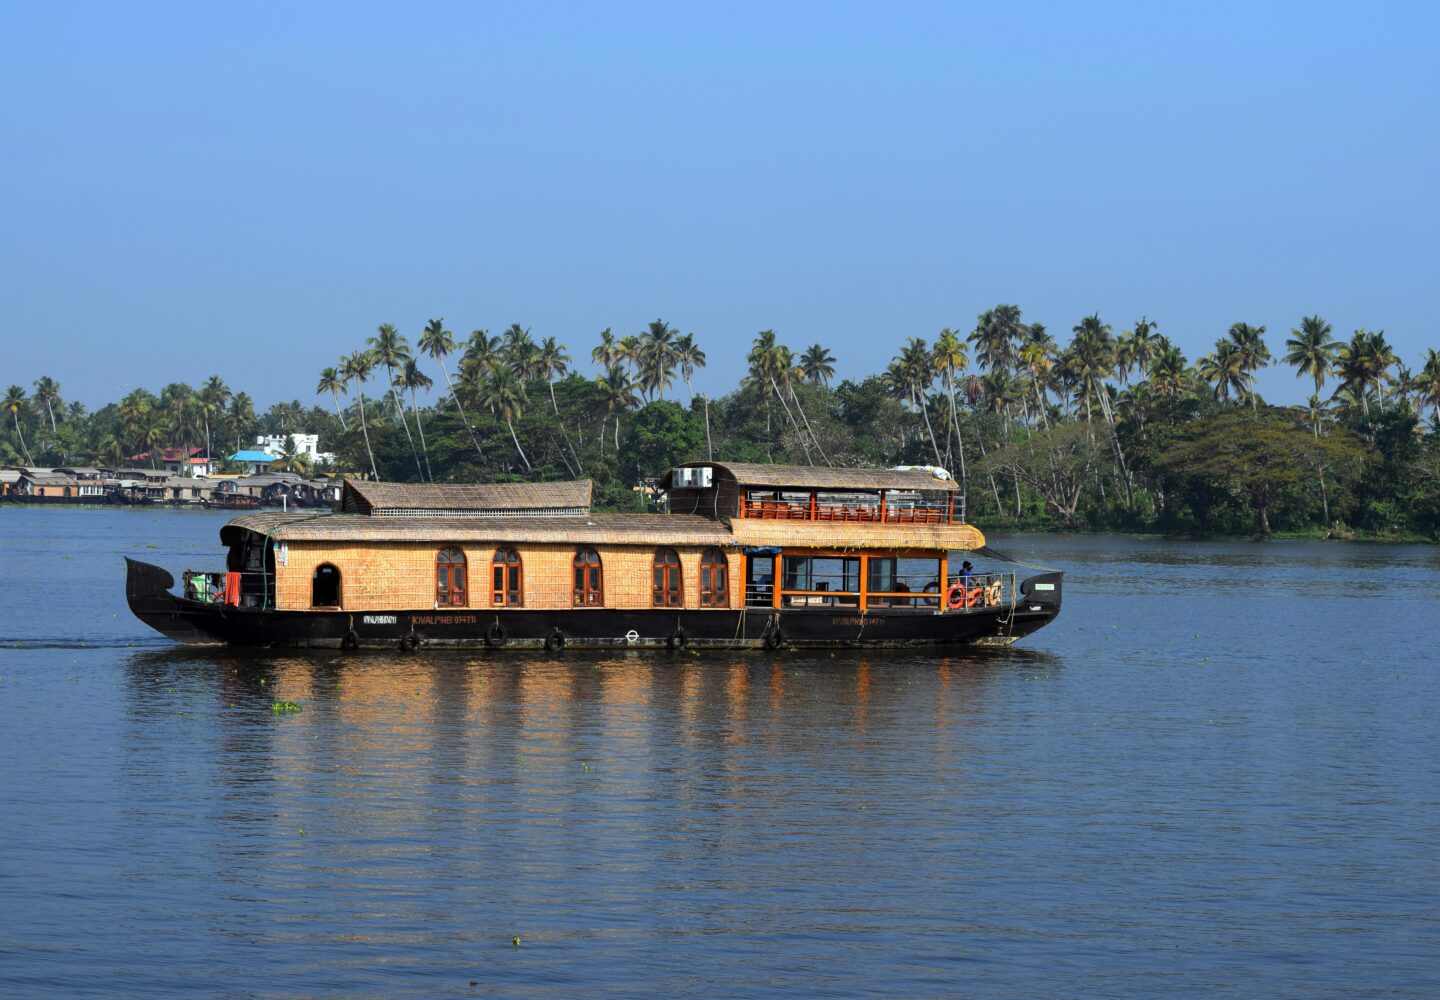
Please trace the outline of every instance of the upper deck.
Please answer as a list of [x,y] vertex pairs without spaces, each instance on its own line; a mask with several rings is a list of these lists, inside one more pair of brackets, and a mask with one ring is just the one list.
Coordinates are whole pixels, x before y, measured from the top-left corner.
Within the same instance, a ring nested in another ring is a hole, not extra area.
[[858,523],[951,525],[965,523],[965,502],[954,481],[940,470],[904,468],[890,470],[792,466],[743,463],[693,462],[675,468],[660,484],[669,491],[671,511],[734,519]]

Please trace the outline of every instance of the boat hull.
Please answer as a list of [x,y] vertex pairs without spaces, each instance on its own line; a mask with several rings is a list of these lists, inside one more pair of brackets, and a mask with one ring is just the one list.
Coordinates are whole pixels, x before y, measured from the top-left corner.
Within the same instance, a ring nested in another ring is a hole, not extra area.
[[[357,648],[486,647],[522,649],[603,648],[713,648],[934,647],[969,644],[1006,645],[1048,624],[1060,611],[1059,573],[1024,580],[1017,600],[992,607],[942,613],[927,610],[871,609],[862,615],[854,608],[638,609],[420,609],[409,611],[292,611],[244,608],[182,599],[168,592],[175,582],[168,571],[128,558],[127,598],[135,616],[162,634],[187,645],[313,648]],[[1034,590],[1035,582],[1053,581],[1043,593]]]

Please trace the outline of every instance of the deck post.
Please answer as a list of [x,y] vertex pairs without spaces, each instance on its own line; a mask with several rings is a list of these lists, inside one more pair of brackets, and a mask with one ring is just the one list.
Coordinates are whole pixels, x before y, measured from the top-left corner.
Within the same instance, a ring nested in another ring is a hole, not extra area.
[[861,616],[865,615],[868,605],[868,565],[869,555],[862,552],[860,556],[860,564],[859,595],[858,602],[859,612]]
[[879,509],[879,521],[883,524],[886,520],[886,506],[885,501],[886,495],[886,491],[882,490],[879,493],[880,500]]
[[783,548],[774,555],[774,565],[772,595],[772,607],[778,611],[781,606],[781,590],[783,578],[783,560],[784,552]]
[[939,560],[939,590],[938,595],[939,613],[945,613],[948,609],[948,551],[942,551]]

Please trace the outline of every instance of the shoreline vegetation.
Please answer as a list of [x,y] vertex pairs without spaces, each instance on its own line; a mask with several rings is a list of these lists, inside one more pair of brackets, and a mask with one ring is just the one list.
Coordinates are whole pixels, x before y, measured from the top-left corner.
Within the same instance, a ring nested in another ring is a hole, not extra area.
[[[318,433],[336,467],[317,466],[288,449],[275,466],[305,474],[339,472],[395,481],[478,482],[592,478],[597,510],[643,510],[646,486],[675,463],[699,459],[847,466],[936,465],[962,481],[970,521],[994,531],[1056,531],[1408,541],[1440,540],[1440,354],[1430,348],[1414,370],[1395,354],[1382,331],[1357,330],[1341,341],[1320,316],[1303,317],[1273,355],[1263,326],[1235,322],[1205,356],[1191,361],[1146,317],[1118,333],[1097,314],[1080,318],[1063,346],[1040,323],[1025,323],[1019,306],[1001,304],[981,314],[970,332],[944,328],[933,341],[909,337],[884,372],[834,383],[835,357],[820,343],[796,353],[768,329],[754,337],[740,385],[716,398],[694,389],[693,376],[708,360],[696,337],[658,319],[630,336],[603,330],[581,366],[557,337],[538,338],[517,323],[496,336],[481,328],[460,339],[434,318],[407,337],[389,323],[317,375],[316,404],[281,402],[258,414],[251,397],[216,374],[197,387],[172,382],[155,393],[141,388],[92,412],[64,398],[50,375],[9,387],[0,406],[0,465],[119,465],[173,446],[223,457],[263,434]],[[1286,365],[1315,390],[1302,407],[1268,406],[1254,389],[1255,372],[1272,364]]]

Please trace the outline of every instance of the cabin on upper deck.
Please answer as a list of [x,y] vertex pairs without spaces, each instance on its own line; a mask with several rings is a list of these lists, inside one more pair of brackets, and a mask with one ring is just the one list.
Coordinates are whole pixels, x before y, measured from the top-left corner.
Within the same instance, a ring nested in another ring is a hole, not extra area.
[[727,462],[691,462],[675,468],[660,483],[669,493],[671,511],[715,517],[767,520],[907,524],[964,524],[964,501],[955,482],[942,470],[903,468],[889,470],[794,466]]

